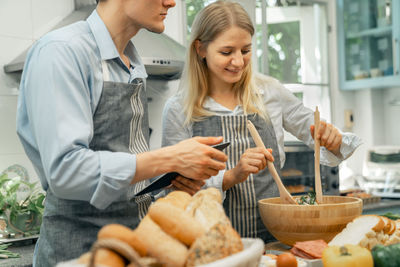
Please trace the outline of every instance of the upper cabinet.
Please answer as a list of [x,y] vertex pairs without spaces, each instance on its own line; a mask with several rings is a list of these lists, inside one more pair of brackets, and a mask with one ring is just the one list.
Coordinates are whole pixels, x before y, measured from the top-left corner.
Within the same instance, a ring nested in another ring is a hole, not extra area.
[[400,0],[338,0],[337,4],[339,55],[339,66],[340,88],[343,90],[350,90],[371,88],[400,87]]

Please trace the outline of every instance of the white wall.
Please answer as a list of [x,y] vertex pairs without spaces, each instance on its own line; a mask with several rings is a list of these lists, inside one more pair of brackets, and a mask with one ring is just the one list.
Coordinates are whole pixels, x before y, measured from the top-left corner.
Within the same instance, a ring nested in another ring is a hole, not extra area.
[[16,134],[16,112],[18,92],[18,87],[20,76],[19,74],[4,74],[3,66],[11,61],[28,47],[44,33],[50,29],[74,9],[74,0],[1,0],[0,3],[0,106],[0,173],[9,166],[15,164],[19,164],[27,168],[30,178],[36,181],[37,177],[30,162],[26,156]]

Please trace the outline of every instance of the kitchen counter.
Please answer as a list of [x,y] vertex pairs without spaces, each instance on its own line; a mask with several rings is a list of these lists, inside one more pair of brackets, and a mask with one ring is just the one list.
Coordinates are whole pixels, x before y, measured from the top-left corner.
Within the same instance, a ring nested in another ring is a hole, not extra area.
[[[35,247],[36,239],[32,240],[27,240],[18,242],[14,245],[9,247],[9,250],[20,254],[20,258],[0,259],[0,266],[9,267],[28,267],[32,266],[34,247]],[[377,203],[365,204],[363,208],[363,214],[383,214],[387,212],[391,212],[395,213],[400,214],[400,199],[381,199],[381,201]],[[265,249],[270,250],[287,251],[289,247],[278,242],[273,242],[265,245]]]
[[397,213],[395,214],[400,214],[400,199],[381,199],[381,201],[376,203],[367,204],[363,206],[363,214],[376,214],[381,215],[388,212]]
[[28,267],[32,266],[33,260],[33,256],[36,240],[37,239],[29,239],[27,240],[19,241],[9,247],[8,248],[9,251],[16,253],[17,253],[21,256],[19,258],[1,259],[0,260],[0,266],[5,267]]

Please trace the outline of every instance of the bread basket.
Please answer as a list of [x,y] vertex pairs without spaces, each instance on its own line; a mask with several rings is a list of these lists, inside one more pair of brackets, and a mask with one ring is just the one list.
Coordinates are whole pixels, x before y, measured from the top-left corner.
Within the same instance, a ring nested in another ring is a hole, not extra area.
[[[249,238],[241,238],[244,246],[244,250],[238,253],[234,254],[230,256],[214,262],[204,265],[198,267],[215,267],[226,266],[235,267],[258,266],[259,262],[264,251],[264,244],[261,239]],[[107,242],[96,243],[93,245],[93,249],[97,249],[101,247],[111,249],[116,251],[130,261],[134,262],[138,260],[138,255],[131,249],[126,247],[122,248],[119,243],[123,243],[116,240],[111,240],[111,242],[107,241]],[[64,262],[57,264],[57,267],[88,267],[88,265],[78,263],[76,259],[70,261]],[[157,266],[156,263],[150,261],[150,259],[142,258],[141,262],[141,266]]]

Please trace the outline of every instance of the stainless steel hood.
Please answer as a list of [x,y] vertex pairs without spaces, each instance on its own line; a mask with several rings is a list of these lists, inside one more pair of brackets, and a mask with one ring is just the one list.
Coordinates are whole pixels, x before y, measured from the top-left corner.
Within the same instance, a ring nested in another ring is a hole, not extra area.
[[[141,30],[132,40],[142,59],[149,77],[149,78],[170,80],[179,78],[183,69],[185,53],[186,48],[165,34],[157,34],[149,32],[146,30]],[[95,8],[95,5],[88,5],[79,7],[53,28],[53,30],[87,18]],[[5,73],[21,72],[23,68],[26,56],[28,52],[29,48],[28,48],[12,61],[4,66]]]

